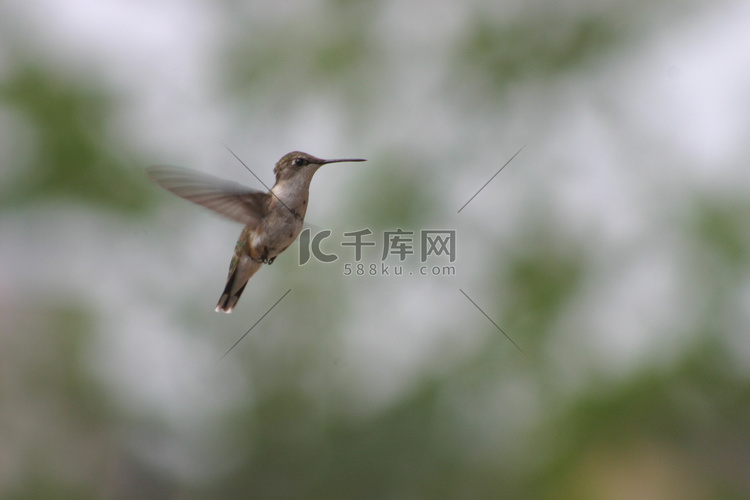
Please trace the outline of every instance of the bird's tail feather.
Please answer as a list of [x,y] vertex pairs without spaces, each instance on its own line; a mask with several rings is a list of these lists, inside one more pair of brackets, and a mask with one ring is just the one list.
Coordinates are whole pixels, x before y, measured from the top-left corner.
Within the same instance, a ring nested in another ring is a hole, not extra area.
[[217,312],[231,313],[244,290],[248,281],[260,268],[262,263],[252,260],[248,255],[241,258],[235,267],[230,271],[225,288],[219,300],[215,310]]

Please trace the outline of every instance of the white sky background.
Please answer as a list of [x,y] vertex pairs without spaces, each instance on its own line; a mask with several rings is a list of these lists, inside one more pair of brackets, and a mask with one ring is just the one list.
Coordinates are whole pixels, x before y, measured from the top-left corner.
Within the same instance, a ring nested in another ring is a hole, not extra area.
[[[209,2],[72,1],[5,2],[3,27],[27,31],[31,49],[67,73],[92,72],[123,95],[127,103],[112,133],[152,153],[155,162],[179,164],[260,187],[222,148],[225,141],[267,182],[273,182],[272,165],[287,150],[299,149],[323,156],[365,156],[370,162],[319,172],[313,182],[309,220],[321,226],[341,215],[337,201],[360,176],[357,169],[378,169],[377,151],[396,145],[462,160],[463,164],[435,164],[449,217],[525,142],[529,146],[460,214],[458,277],[451,280],[362,280],[350,297],[342,353],[347,392],[364,407],[377,409],[410,388],[424,370],[440,370],[434,359],[445,361],[445,345],[465,356],[489,330],[487,322],[457,290],[463,287],[502,326],[487,291],[498,286],[484,282],[483,263],[499,258],[483,249],[482,236],[509,238],[517,232],[512,214],[525,212],[544,196],[567,235],[597,240],[596,272],[578,307],[573,306],[546,354],[552,370],[560,370],[560,386],[579,387],[594,373],[621,376],[642,365],[667,360],[690,338],[653,339],[667,324],[681,324],[689,301],[674,250],[680,238],[659,226],[670,221],[651,200],[655,195],[676,211],[692,191],[734,194],[748,191],[747,159],[750,118],[750,3],[739,1],[706,6],[673,23],[666,21],[595,69],[545,87],[510,87],[507,101],[490,113],[465,116],[458,103],[442,103],[439,86],[446,64],[441,48],[460,35],[467,11],[445,1],[449,13],[418,29],[436,9],[435,2],[391,3],[379,19],[392,73],[383,84],[382,107],[373,111],[367,137],[353,138],[346,132],[335,97],[313,92],[302,104],[301,120],[273,121],[265,109],[256,116],[241,116],[220,93],[217,62],[227,18]],[[68,205],[4,214],[0,222],[0,298],[12,305],[38,293],[81,296],[100,312],[101,342],[92,348],[92,366],[127,406],[172,420],[187,433],[236,401],[252,397],[252,381],[244,380],[232,361],[216,366],[215,359],[286,290],[278,264],[257,274],[231,318],[212,314],[239,228],[176,199],[164,204],[150,227]],[[197,292],[206,309],[196,328],[224,332],[219,342],[195,331],[185,336],[184,303],[194,304]],[[292,16],[317,16],[316,1],[291,10],[257,11],[258,24]],[[252,332],[262,338],[303,296],[293,293]],[[65,227],[76,220],[76,240],[67,237]],[[161,235],[161,223],[170,225],[169,238]],[[507,16],[524,10],[518,6],[507,6]],[[8,72],[0,50],[0,75]],[[54,260],[46,251],[54,240]],[[329,279],[340,280],[338,266]],[[285,258],[296,259],[295,246]]]

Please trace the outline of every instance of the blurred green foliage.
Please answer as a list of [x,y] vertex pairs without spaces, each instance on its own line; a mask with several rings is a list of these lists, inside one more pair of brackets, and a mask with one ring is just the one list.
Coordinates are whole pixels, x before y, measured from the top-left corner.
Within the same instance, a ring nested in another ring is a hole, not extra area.
[[111,119],[117,108],[116,97],[89,79],[76,81],[40,66],[25,65],[18,68],[0,83],[0,102],[22,116],[29,129],[28,135],[32,143],[32,155],[3,203],[9,205],[22,205],[35,203],[42,199],[67,199],[86,202],[93,206],[126,212],[141,211],[148,206],[147,185],[142,178],[138,163],[127,164],[122,156],[123,147],[112,133]]
[[[0,494],[5,498],[432,498],[747,498],[750,494],[747,472],[750,455],[750,386],[730,347],[732,328],[743,322],[741,301],[726,305],[742,293],[742,279],[748,275],[748,203],[707,197],[695,202],[681,229],[691,245],[676,252],[690,264],[685,281],[705,286],[695,293],[702,308],[687,333],[692,343],[659,368],[638,368],[621,378],[601,375],[592,367],[588,383],[564,390],[555,366],[545,366],[561,318],[587,282],[594,246],[551,227],[544,214],[519,215],[528,229],[511,242],[487,242],[489,253],[502,256],[482,276],[490,293],[482,303],[529,353],[524,358],[487,322],[477,343],[446,363],[437,361],[384,407],[365,411],[338,390],[359,367],[339,366],[336,351],[356,290],[327,280],[310,267],[300,271],[290,260],[273,265],[281,280],[295,274],[294,311],[273,311],[264,325],[265,336],[250,335],[229,361],[249,388],[247,398],[200,425],[164,419],[110,395],[83,360],[102,330],[97,313],[75,302],[40,302],[21,308],[23,332],[1,338],[0,407]],[[138,147],[119,144],[110,127],[122,97],[92,79],[58,75],[52,68],[25,62],[4,75],[0,85],[0,103],[22,116],[33,144],[27,164],[15,177],[3,205],[22,209],[40,201],[66,200],[96,211],[142,215],[153,199],[143,178]],[[339,1],[322,3],[321,24],[294,16],[263,26],[247,16],[224,13],[232,21],[222,71],[230,101],[294,102],[312,81],[313,92],[330,85],[351,105],[389,55],[366,28],[378,6]],[[617,11],[602,14],[499,20],[477,15],[449,56],[450,72],[488,83],[479,96],[482,101],[503,96],[508,84],[582,71],[632,41]],[[393,149],[379,152],[378,168],[363,172],[360,185],[352,190],[355,208],[343,216],[389,229],[416,226],[439,208],[435,185],[424,180],[430,159]],[[181,326],[203,328],[198,315],[187,313]],[[150,454],[132,436],[167,451]],[[504,394],[517,386],[523,397],[518,405]],[[197,463],[200,474],[184,475],[184,462]],[[201,446],[215,437],[221,447]],[[595,354],[584,352],[570,364]],[[372,103],[384,97],[373,91]]]
[[615,17],[587,17],[564,19],[543,15],[537,18],[529,19],[520,22],[516,19],[506,23],[487,17],[478,18],[463,45],[457,53],[459,63],[466,64],[469,71],[487,74],[491,79],[493,86],[500,87],[524,77],[545,79],[571,69],[577,69],[598,56],[603,56],[625,39],[621,26]]

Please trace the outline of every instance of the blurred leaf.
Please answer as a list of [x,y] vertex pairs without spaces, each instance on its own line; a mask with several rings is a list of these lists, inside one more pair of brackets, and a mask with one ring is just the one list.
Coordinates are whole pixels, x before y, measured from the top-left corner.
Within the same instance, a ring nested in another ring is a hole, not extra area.
[[92,89],[86,84],[67,81],[42,68],[27,65],[0,84],[0,101],[21,113],[32,126],[33,147],[30,168],[24,170],[18,177],[9,197],[1,203],[11,205],[26,205],[44,198],[56,197],[69,198],[115,210],[130,211],[144,209],[148,198],[141,166],[125,166],[121,160],[122,152],[112,145],[107,131],[109,119],[115,110],[115,98],[99,89]]
[[578,19],[563,19],[556,17],[549,17],[505,24],[492,18],[483,17],[477,19],[464,44],[458,50],[457,57],[461,65],[467,65],[471,71],[488,75],[496,85],[526,77],[541,77],[559,74],[562,70],[576,68],[593,57],[610,49],[622,37],[612,17],[582,17]]
[[[680,491],[680,482],[693,480],[723,498],[743,498],[749,491],[744,471],[725,466],[726,475],[715,475],[715,467],[722,468],[720,462],[748,463],[750,446],[747,410],[750,399],[750,385],[727,372],[724,356],[715,340],[699,341],[683,360],[670,370],[640,372],[621,384],[598,383],[598,389],[578,398],[569,406],[555,406],[563,409],[558,416],[550,419],[545,434],[538,442],[544,444],[539,453],[552,457],[552,462],[538,471],[543,475],[531,481],[536,484],[546,485],[547,492],[537,498],[559,498],[561,489],[574,488],[563,496],[581,497],[580,484],[570,482],[594,450],[606,450],[606,457],[613,462],[587,472],[606,474],[623,465],[622,456],[626,461],[636,443],[651,443],[641,460],[659,461],[648,450],[662,449],[681,460],[676,474],[666,476],[663,480],[677,483],[665,486],[670,490]],[[614,477],[586,477],[585,484],[613,485]]]
[[[318,15],[320,24],[313,28],[308,23],[305,29],[301,29],[296,18],[287,23],[270,27],[258,26],[266,32],[261,36],[256,33],[248,34],[244,23],[239,24],[235,40],[230,44],[227,52],[228,88],[231,92],[246,96],[251,89],[256,89],[258,84],[273,84],[276,89],[281,88],[291,92],[305,92],[323,85],[328,89],[345,75],[373,60],[372,46],[367,43],[367,25],[363,21],[367,16],[357,15],[362,9],[370,12],[371,8],[360,3],[345,2]],[[341,92],[351,91],[346,85],[336,85]],[[259,45],[258,39],[265,41]]]
[[500,281],[509,292],[507,302],[503,307],[505,324],[515,335],[528,341],[540,341],[549,333],[549,329],[576,293],[586,271],[586,256],[584,248],[567,248],[565,243],[553,237],[554,230],[548,228],[535,230],[525,241],[518,241],[513,246],[518,249],[509,259]]
[[726,200],[712,200],[704,199],[696,202],[692,216],[692,225],[702,247],[708,249],[717,256],[719,261],[723,262],[732,267],[736,267],[746,264],[750,255],[750,240],[747,223],[750,218],[750,205],[744,200],[740,201]]
[[45,303],[34,304],[34,311],[28,310],[24,313],[30,316],[23,338],[14,341],[25,344],[25,350],[17,350],[22,357],[17,365],[6,371],[7,380],[24,389],[8,391],[3,395],[2,404],[15,410],[4,415],[3,430],[16,437],[7,442],[6,452],[11,460],[24,464],[25,469],[23,476],[0,488],[4,498],[94,498],[101,487],[100,478],[105,476],[109,464],[102,459],[111,455],[115,447],[107,432],[111,413],[100,385],[88,371],[85,356],[95,325],[89,310],[76,303],[63,302],[55,304]]
[[353,189],[356,205],[354,217],[366,219],[376,226],[388,229],[401,228],[405,229],[418,227],[424,216],[431,213],[438,201],[434,198],[435,194],[432,190],[433,184],[430,179],[424,178],[424,173],[430,171],[423,158],[418,158],[411,154],[402,152],[382,153],[377,168],[364,171],[363,178]]

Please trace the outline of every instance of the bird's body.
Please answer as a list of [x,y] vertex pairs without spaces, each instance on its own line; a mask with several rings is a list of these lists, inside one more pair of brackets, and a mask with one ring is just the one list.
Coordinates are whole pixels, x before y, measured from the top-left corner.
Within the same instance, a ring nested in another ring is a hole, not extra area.
[[306,214],[311,177],[305,178],[295,178],[278,182],[267,196],[267,208],[264,216],[256,228],[248,230],[248,225],[242,233],[246,236],[250,254],[253,258],[268,261],[272,260],[289,247],[301,232]]
[[289,247],[301,232],[308,203],[310,182],[315,171],[324,164],[347,161],[365,161],[360,159],[323,160],[301,152],[291,152],[280,159],[275,168],[276,182],[270,192],[266,193],[184,169],[173,167],[152,167],[148,169],[149,176],[162,187],[177,195],[204,206],[245,225],[236,244],[230,266],[226,285],[215,310],[230,313],[239,299],[249,279],[265,264],[271,264],[275,258]]

